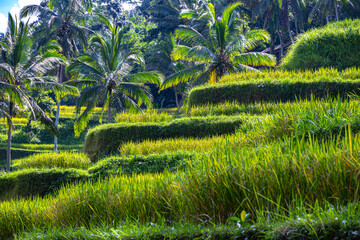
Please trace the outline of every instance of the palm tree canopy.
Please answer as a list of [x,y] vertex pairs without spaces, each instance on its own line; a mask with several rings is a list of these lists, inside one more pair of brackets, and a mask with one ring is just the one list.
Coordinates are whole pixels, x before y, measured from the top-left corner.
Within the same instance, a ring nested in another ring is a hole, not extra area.
[[186,61],[195,63],[195,65],[171,75],[166,80],[161,87],[162,90],[180,83],[192,80],[194,84],[201,84],[210,81],[215,82],[226,73],[242,71],[243,70],[257,70],[252,67],[265,66],[275,66],[275,60],[274,56],[264,53],[254,52],[250,52],[262,42],[269,42],[269,34],[263,30],[258,30],[244,31],[242,27],[244,25],[238,16],[236,10],[242,3],[236,3],[228,5],[224,10],[221,19],[216,17],[213,5],[209,2],[207,14],[201,17],[206,17],[208,22],[208,27],[204,34],[189,26],[181,26],[176,31],[176,37],[181,44],[177,45],[172,53],[173,61]]
[[[54,125],[52,121],[31,98],[28,94],[28,88],[39,88],[43,90],[50,90],[60,94],[72,94],[78,92],[76,88],[59,84],[51,77],[46,75],[48,71],[52,70],[59,64],[67,64],[63,56],[55,49],[52,43],[41,51],[31,52],[31,41],[29,37],[30,30],[28,22],[19,21],[15,19],[9,14],[8,21],[8,26],[5,41],[1,43],[0,76],[0,85],[4,92],[3,98],[10,103],[31,111],[35,119],[39,119],[43,123],[50,127],[53,133],[58,134],[58,130]],[[10,118],[12,117],[10,112],[8,114]]]
[[89,16],[86,14],[92,11],[92,0],[50,0],[46,6],[36,5],[29,5],[21,9],[20,17],[25,17],[42,14],[48,19],[48,24],[44,27],[34,33],[34,36],[38,37],[38,45],[40,46],[54,39],[58,41],[62,48],[62,52],[65,57],[69,58],[72,53],[78,51],[76,39],[83,45],[87,42],[87,34],[90,30],[78,23]]
[[108,30],[104,35],[94,34],[89,40],[87,53],[80,56],[72,61],[71,65],[67,68],[67,72],[78,78],[72,83],[77,84],[86,84],[87,86],[82,92],[76,109],[80,113],[82,105],[87,107],[81,114],[75,123],[75,132],[78,136],[86,127],[94,108],[99,104],[103,104],[103,111],[112,107],[119,109],[133,107],[138,108],[143,104],[150,108],[152,100],[150,92],[145,83],[161,85],[163,79],[163,75],[157,71],[149,72],[134,72],[134,68],[138,65],[144,65],[144,58],[140,52],[129,49],[124,49],[122,45],[126,27],[121,28],[110,21],[103,16],[99,15],[99,17],[105,24]]

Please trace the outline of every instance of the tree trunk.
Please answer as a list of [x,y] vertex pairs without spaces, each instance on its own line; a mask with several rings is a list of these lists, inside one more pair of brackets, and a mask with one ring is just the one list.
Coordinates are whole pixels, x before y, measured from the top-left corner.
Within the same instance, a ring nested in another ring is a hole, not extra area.
[[109,98],[108,114],[108,123],[111,123],[111,103],[110,99],[111,95]]
[[337,0],[334,0],[334,4],[335,12],[336,20],[339,21],[339,16],[337,4]]
[[282,35],[279,30],[278,28],[278,32],[280,44],[280,53],[279,62],[282,60],[284,52],[283,43],[282,38],[281,34]]
[[179,108],[178,94],[177,96],[178,93],[177,92],[176,86],[172,87],[174,88],[175,95],[176,107]]
[[12,123],[13,109],[13,105],[12,101],[10,101],[9,108],[9,116],[10,118],[8,126],[8,131],[7,148],[7,164],[6,171],[9,172],[10,172],[11,168],[11,147],[12,129]]
[[[60,108],[60,101],[57,102],[57,106],[56,117],[55,125],[58,129],[59,124],[59,120]],[[54,152],[57,152],[58,144],[58,140],[56,136],[54,138]]]
[[295,32],[297,36],[299,34],[298,27],[297,19],[298,18],[294,17],[295,28]]
[[[60,65],[59,69],[58,78],[60,84],[61,84],[66,81],[65,71],[65,67],[64,65]],[[61,99],[58,99],[57,102],[56,120],[55,125],[57,129],[59,125],[60,105]],[[54,151],[57,152],[58,143],[58,139],[55,135],[54,140]]]
[[294,40],[291,32],[290,23],[291,22],[287,21],[287,27],[289,34],[292,45],[294,42]]
[[329,15],[327,13],[326,18],[326,22],[328,25],[329,21]]

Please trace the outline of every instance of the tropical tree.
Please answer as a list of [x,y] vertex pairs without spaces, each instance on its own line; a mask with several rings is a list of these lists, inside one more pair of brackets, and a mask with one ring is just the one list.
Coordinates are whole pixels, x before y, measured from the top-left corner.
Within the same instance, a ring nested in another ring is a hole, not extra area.
[[151,95],[148,88],[144,83],[156,84],[160,85],[162,81],[162,74],[155,72],[143,72],[133,73],[136,64],[144,65],[144,60],[142,56],[139,52],[130,49],[122,48],[122,41],[126,30],[126,26],[121,28],[103,16],[99,15],[99,18],[104,22],[108,29],[103,36],[96,34],[89,39],[89,48],[86,54],[80,56],[73,61],[67,70],[75,76],[77,84],[85,84],[88,86],[81,93],[76,112],[80,113],[82,105],[87,107],[80,115],[76,121],[74,126],[75,134],[78,135],[85,129],[95,107],[101,104],[103,105],[103,112],[108,109],[108,122],[111,123],[111,112],[112,108],[123,109],[130,107],[134,107],[139,109],[141,105],[151,106]]
[[[61,53],[69,60],[72,58],[74,53],[78,53],[80,47],[86,44],[87,40],[87,35],[90,30],[83,26],[84,21],[88,16],[85,14],[92,11],[92,0],[49,0],[46,5],[31,5],[24,7],[21,11],[21,17],[27,17],[33,15],[40,15],[43,22],[42,27],[34,33],[35,37],[38,37],[38,46],[40,47],[53,40],[57,40],[61,48]],[[65,73],[66,64],[60,64],[58,70],[58,82],[61,84],[68,80]],[[58,127],[59,121],[61,96],[57,96],[56,126]],[[54,138],[54,150],[57,151],[57,137]]]
[[342,2],[346,2],[352,6],[354,7],[353,3],[349,0],[344,1],[332,0],[317,0],[309,15],[309,22],[311,22],[315,14],[315,13],[320,11],[321,15],[325,16],[325,17],[327,24],[330,20],[331,15],[334,14],[335,16],[336,21],[339,21],[340,17],[339,16],[339,9]]
[[253,30],[244,32],[237,14],[235,10],[241,3],[229,4],[224,10],[221,18],[217,20],[213,6],[210,2],[208,5],[208,30],[203,34],[190,26],[182,26],[176,30],[176,38],[182,43],[187,45],[177,45],[172,53],[172,57],[175,62],[180,60],[195,63],[194,65],[169,76],[161,86],[161,90],[171,87],[183,82],[191,81],[193,86],[207,82],[216,83],[224,74],[246,70],[257,70],[252,67],[263,66],[275,66],[275,58],[271,55],[265,53],[251,52],[260,42],[269,42],[269,36],[267,32],[263,30]]
[[12,119],[15,114],[15,109],[21,109],[30,111],[35,118],[50,127],[53,133],[58,134],[57,128],[52,121],[30,96],[28,92],[28,88],[40,88],[44,90],[50,90],[56,92],[66,92],[73,93],[78,91],[72,87],[63,86],[55,81],[50,76],[43,76],[53,69],[59,64],[65,64],[63,57],[55,50],[50,50],[43,52],[31,52],[31,41],[29,37],[30,30],[28,22],[24,22],[14,19],[9,13],[8,22],[8,26],[5,41],[0,43],[1,48],[0,71],[0,89],[5,90],[2,94],[2,110],[5,114],[8,120],[7,162],[7,171],[10,171],[11,158]]

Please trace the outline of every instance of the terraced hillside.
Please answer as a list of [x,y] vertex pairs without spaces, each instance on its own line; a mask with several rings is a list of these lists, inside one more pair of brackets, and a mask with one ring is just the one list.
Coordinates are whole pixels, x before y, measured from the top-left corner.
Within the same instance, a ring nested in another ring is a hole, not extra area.
[[[123,113],[116,116],[117,124],[105,124],[89,130],[85,142],[85,151],[91,154],[63,152],[59,154],[44,153],[13,161],[14,173],[0,175],[0,238],[33,239],[230,239],[238,238],[257,239],[357,239],[360,228],[359,220],[360,132],[360,117],[359,98],[347,95],[356,90],[360,79],[360,70],[350,69],[340,72],[328,68],[315,72],[286,72],[280,71],[229,76],[221,81],[246,77],[246,82],[260,82],[259,75],[266,79],[277,78],[277,84],[284,85],[297,81],[315,85],[327,75],[327,81],[350,84],[331,95],[325,92],[320,96],[306,88],[306,99],[301,99],[295,95],[288,99],[292,92],[288,92],[285,99],[263,99],[253,102],[239,102],[225,94],[220,103],[191,104],[185,109],[178,111],[166,111],[150,110],[143,113]],[[223,86],[219,84],[208,88]]]

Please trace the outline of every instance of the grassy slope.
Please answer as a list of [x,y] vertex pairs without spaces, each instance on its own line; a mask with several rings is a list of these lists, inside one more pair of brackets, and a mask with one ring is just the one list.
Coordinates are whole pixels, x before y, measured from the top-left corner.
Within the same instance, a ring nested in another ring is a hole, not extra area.
[[[238,105],[233,103],[192,108],[186,114],[190,116],[235,115],[239,113],[267,115],[249,122],[233,135],[198,140],[194,139],[162,140],[140,143],[128,143],[128,155],[148,154],[167,150],[171,152],[183,149],[209,153],[201,156],[194,154],[194,158],[186,159],[180,170],[172,169],[163,173],[130,175],[135,172],[140,173],[158,163],[156,158],[130,158],[125,161],[115,157],[104,161],[93,168],[102,171],[119,174],[104,180],[99,179],[63,187],[58,194],[30,200],[20,200],[0,203],[0,238],[11,237],[18,232],[18,239],[33,239],[41,235],[40,239],[115,239],[121,237],[132,239],[192,239],[196,237],[203,239],[210,237],[217,239],[231,238],[242,236],[251,239],[313,239],[317,237],[328,239],[336,237],[343,239],[357,239],[359,228],[359,206],[357,199],[360,187],[360,147],[359,134],[360,126],[358,102],[338,99],[329,100],[275,104]],[[173,118],[164,115],[154,118],[154,112],[143,116],[135,116],[136,121],[147,122],[157,118],[166,122]],[[121,175],[122,170],[112,168],[115,164],[128,169],[127,175]],[[240,220],[243,209],[249,214],[245,221]],[[130,119],[132,115],[123,115],[118,119]],[[153,146],[153,150],[146,152],[147,146]]]

